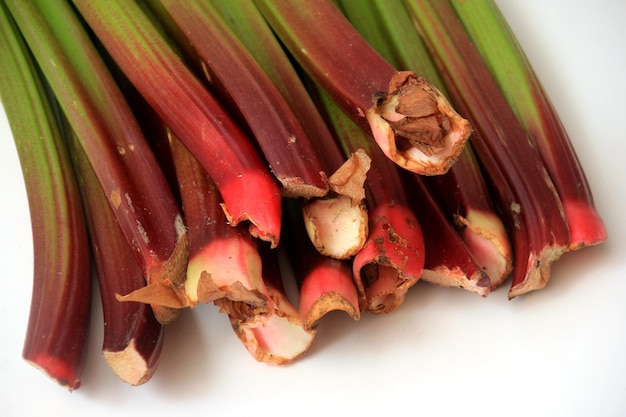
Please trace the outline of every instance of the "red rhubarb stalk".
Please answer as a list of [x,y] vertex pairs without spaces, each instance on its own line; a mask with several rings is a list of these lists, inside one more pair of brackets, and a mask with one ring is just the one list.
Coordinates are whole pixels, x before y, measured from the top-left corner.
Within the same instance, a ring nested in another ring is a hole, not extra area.
[[427,185],[424,177],[409,173],[404,176],[408,197],[417,219],[420,223],[424,236],[426,255],[422,280],[445,287],[458,287],[485,297],[490,293],[492,287],[490,277],[483,269],[442,210]]
[[189,53],[191,60],[199,61],[212,89],[225,103],[229,103],[233,112],[239,115],[250,130],[260,147],[273,173],[282,185],[283,195],[290,197],[322,197],[329,191],[324,168],[311,139],[282,95],[261,67],[209,2],[196,0],[182,2],[174,0],[159,0],[174,22],[178,25],[191,49]]
[[457,158],[469,136],[470,130],[468,123],[458,115],[443,96],[426,80],[414,74],[404,74],[398,78],[396,69],[371,47],[342,14],[331,0],[308,2],[305,8],[301,3],[287,0],[257,0],[257,5],[279,37],[296,60],[345,112],[366,131],[373,133],[374,138],[386,156],[404,168],[418,173],[439,174],[447,171]]
[[[504,224],[496,212],[484,179],[471,146],[466,146],[454,165],[443,175],[429,176],[424,179],[449,221],[455,225],[467,247],[491,280],[491,290],[501,284],[509,275],[512,268],[512,260],[509,240]],[[370,44],[386,59],[397,67],[410,69],[422,75],[445,95],[448,95],[435,64],[402,1],[371,0],[365,2],[343,1],[342,8],[349,19]],[[427,250],[427,262],[431,251]]]
[[224,202],[224,209],[232,226],[244,221],[250,221],[250,230],[253,235],[277,245],[280,234],[281,197],[278,185],[249,138],[225,109],[207,90],[170,46],[164,37],[134,2],[91,0],[75,0],[74,4],[124,73],[164,121],[199,161],[217,185]]
[[338,107],[322,89],[314,86],[311,91],[317,99],[345,152],[346,154],[362,147],[372,160],[365,187],[370,222],[368,238],[364,246],[354,257],[352,269],[359,293],[361,309],[376,313],[387,313],[396,309],[402,302],[406,293],[421,277],[425,259],[424,241],[421,228],[408,202],[404,187],[396,165],[386,158],[377,146],[371,146],[365,132]]
[[257,249],[257,244],[243,225],[231,226],[220,206],[223,201],[215,184],[197,160],[183,145],[177,138],[170,134],[169,141],[182,201],[183,209],[188,229],[190,246],[190,255],[185,284],[185,298],[189,306],[194,307],[198,302],[208,303],[220,298],[226,298],[233,301],[244,302],[257,308],[264,307],[266,290],[262,276],[262,262]]
[[134,386],[140,385],[150,380],[157,368],[162,350],[164,337],[163,327],[157,320],[150,306],[142,303],[119,303],[115,294],[125,294],[145,286],[146,282],[141,269],[137,263],[131,249],[118,226],[101,186],[78,140],[68,126],[65,136],[69,138],[72,157],[79,180],[88,227],[90,240],[103,309],[104,329],[102,348],[102,354],[113,371],[121,380]]
[[261,245],[259,249],[263,265],[263,277],[267,290],[267,310],[253,311],[247,308],[240,308],[248,305],[236,304],[223,298],[215,302],[223,311],[228,313],[233,330],[250,354],[258,361],[278,365],[290,363],[304,355],[313,343],[316,333],[314,329],[306,330],[301,320],[299,312],[286,295],[281,269],[279,263],[277,250],[271,250],[266,246]]
[[322,317],[332,311],[343,311],[355,320],[360,319],[360,310],[358,296],[350,264],[348,261],[336,259],[320,254],[307,236],[301,211],[294,202],[285,202],[285,223],[289,233],[282,238],[291,269],[299,289],[299,299],[298,308],[303,325],[308,330],[316,328]]
[[514,253],[513,281],[509,294],[510,298],[545,287],[550,277],[551,266],[569,247],[569,234],[560,200],[541,160],[537,154],[524,130],[512,111],[450,5],[445,2],[418,0],[408,0],[407,4],[412,16],[419,25],[427,44],[442,67],[441,73],[449,93],[459,111],[470,119],[475,131],[472,142],[474,148],[498,199],[498,206],[509,229]]
[[[181,215],[174,196],[125,99],[82,23],[69,3],[38,1],[31,2],[11,1],[7,4],[40,66],[90,161],[125,237],[130,244],[148,282],[166,280],[177,282],[184,279],[188,248]],[[176,312],[168,309],[160,309],[156,313],[160,321],[167,323],[176,318]]]
[[559,117],[557,112],[510,27],[495,3],[491,0],[474,0],[469,2],[450,1],[454,8],[498,84],[507,101],[528,133],[536,147],[557,190],[562,201],[570,232],[569,250],[573,250],[600,243],[607,239],[607,230],[595,206],[591,188],[568,134]]
[[369,159],[364,152],[355,153],[347,160],[315,106],[292,62],[265,19],[253,2],[238,0],[228,2],[214,1],[210,2],[230,26],[233,32],[247,49],[283,96],[308,134],[319,155],[323,155],[322,161],[325,172],[331,174],[328,180],[331,191],[326,197],[309,199],[303,202],[303,211],[309,237],[321,254],[339,259],[346,259],[354,255],[363,245],[367,236],[368,217],[363,201],[364,197],[363,184],[366,172],[369,167]]
[[10,125],[21,166],[29,205],[33,246],[33,278],[30,311],[22,355],[24,359],[62,386],[70,390],[79,388],[84,365],[91,304],[91,277],[88,241],[79,192],[70,161],[50,102],[29,51],[8,12],[4,3],[0,3],[0,58],[4,68],[0,72],[0,97]]

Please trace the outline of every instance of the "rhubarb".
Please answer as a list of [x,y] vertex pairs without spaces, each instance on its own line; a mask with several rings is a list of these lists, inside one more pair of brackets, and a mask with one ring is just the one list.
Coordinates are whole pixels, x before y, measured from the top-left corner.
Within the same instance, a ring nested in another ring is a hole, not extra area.
[[159,0],[185,37],[184,44],[188,45],[190,60],[199,61],[211,88],[229,108],[240,117],[255,138],[273,173],[281,183],[283,195],[290,197],[302,197],[307,198],[324,196],[328,191],[327,177],[320,158],[309,136],[286,101],[266,73],[209,2],[194,0],[182,2],[173,0]]
[[[131,246],[148,282],[161,281],[181,282],[184,278],[188,248],[180,210],[164,176],[119,88],[75,11],[69,3],[42,1],[25,2],[10,0],[7,4],[41,68],[90,161],[125,237]],[[171,322],[177,315],[176,311],[155,306],[157,318],[163,323]]]
[[[504,224],[496,212],[484,179],[471,146],[467,145],[453,166],[445,174],[423,178],[438,204],[458,231],[475,260],[488,275],[491,283],[490,289],[495,289],[508,277],[512,268],[512,258],[509,240]],[[401,1],[372,0],[365,2],[342,1],[342,8],[349,19],[370,44],[386,59],[398,67],[410,69],[422,75],[444,94],[448,94],[434,62],[404,5]],[[481,287],[468,286],[476,289],[484,293],[485,289]],[[427,250],[427,261],[431,251]]]
[[421,280],[445,287],[458,287],[485,297],[489,294],[492,288],[490,277],[478,262],[440,207],[427,185],[424,177],[409,173],[403,175],[407,189],[407,194],[417,219],[420,223],[424,235],[425,251],[424,271]]
[[122,381],[134,386],[143,384],[150,380],[157,368],[162,350],[164,337],[163,325],[158,322],[150,306],[142,303],[119,303],[116,298],[116,294],[130,292],[146,285],[141,269],[137,263],[130,247],[122,234],[100,184],[78,140],[68,125],[65,131],[70,144],[70,149],[83,199],[93,257],[102,305],[104,324],[102,354],[113,371]]
[[267,309],[259,311],[251,310],[247,308],[241,309],[242,305],[223,299],[216,300],[215,304],[228,314],[233,330],[248,351],[257,361],[271,364],[280,365],[290,363],[304,355],[310,348],[315,338],[316,329],[306,329],[301,319],[298,311],[286,295],[285,289],[277,251],[261,245],[259,249],[263,265],[263,277],[267,290]]
[[561,202],[541,160],[532,145],[526,133],[509,106],[450,5],[446,2],[418,0],[407,0],[408,9],[423,34],[426,43],[442,67],[441,74],[451,98],[461,113],[467,115],[474,129],[472,143],[498,201],[498,207],[509,230],[514,254],[513,280],[509,293],[510,298],[545,287],[550,277],[551,266],[569,247],[569,234]]
[[169,141],[179,186],[186,223],[189,231],[190,255],[184,291],[184,297],[188,306],[193,307],[199,302],[208,303],[223,298],[236,302],[246,303],[255,308],[264,307],[266,290],[262,277],[262,262],[257,249],[257,245],[244,225],[231,226],[221,208],[223,202],[216,185],[195,158],[170,131]]
[[509,104],[526,130],[536,147],[557,190],[562,202],[570,232],[569,250],[573,250],[603,242],[607,239],[607,230],[595,206],[591,189],[571,141],[552,103],[510,27],[495,3],[491,0],[474,0],[470,2],[458,1],[450,1],[477,49],[483,58]]
[[319,155],[323,155],[322,161],[325,172],[330,174],[328,181],[331,192],[322,198],[312,198],[302,202],[308,236],[321,254],[339,259],[347,259],[354,255],[364,245],[367,234],[368,217],[363,201],[364,197],[363,184],[366,172],[369,168],[369,159],[364,152],[358,152],[346,159],[308,93],[294,65],[263,16],[253,2],[242,0],[236,0],[227,2],[217,1],[211,2],[237,37],[255,59],[285,99],[308,134]]
[[360,318],[360,310],[358,296],[349,261],[335,259],[321,254],[307,237],[302,212],[294,202],[289,201],[284,204],[285,210],[284,222],[289,233],[282,238],[291,269],[299,289],[299,297],[298,308],[303,325],[306,330],[311,330],[317,327],[323,317],[331,311],[343,311],[356,321]]
[[4,3],[0,3],[0,61],[4,64],[0,76],[0,97],[9,122],[20,162],[29,205],[32,234],[34,263],[30,312],[22,354],[24,359],[69,391],[80,388],[82,371],[84,366],[91,305],[91,276],[88,240],[79,191],[68,154],[50,101],[33,59]]
[[469,124],[455,112],[446,99],[426,80],[411,72],[399,72],[371,47],[330,0],[310,2],[304,8],[300,3],[287,0],[257,0],[257,4],[275,32],[295,59],[304,69],[350,117],[366,131],[372,133],[375,140],[386,156],[404,168],[419,173],[431,175],[445,173],[458,157],[470,134]]
[[135,2],[75,0],[74,4],[113,59],[140,93],[198,160],[216,183],[224,201],[223,207],[231,225],[249,221],[251,234],[276,246],[280,235],[281,203],[281,194],[277,183],[250,139],[222,105],[202,84],[171,46],[168,41]]
[[378,147],[370,144],[367,134],[334,103],[326,93],[318,85],[311,85],[311,93],[318,101],[323,113],[346,154],[362,148],[371,157],[371,165],[365,186],[366,198],[370,221],[368,238],[364,246],[354,257],[352,268],[359,295],[360,309],[374,313],[388,313],[400,306],[406,293],[422,276],[425,257],[424,241],[420,225],[408,203],[406,192],[396,165],[386,157]]

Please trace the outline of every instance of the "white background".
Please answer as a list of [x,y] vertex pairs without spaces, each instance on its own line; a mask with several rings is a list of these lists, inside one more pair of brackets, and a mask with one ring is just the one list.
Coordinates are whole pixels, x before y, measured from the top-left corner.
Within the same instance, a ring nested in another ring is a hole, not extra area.
[[32,249],[27,202],[17,156],[4,112],[0,120],[0,176],[3,188],[0,203],[0,411],[3,416],[138,416],[193,415],[235,416],[258,415],[287,416],[302,414],[359,415],[488,416],[624,416],[626,411],[626,250],[625,200],[626,154],[624,119],[626,88],[626,3],[622,0],[502,0],[498,1],[560,113],[594,189],[596,202],[611,235],[607,243],[565,256],[554,266],[552,280],[546,289],[508,302],[505,287],[484,299],[462,291],[419,284],[411,290],[402,308],[386,317],[366,316],[356,323],[337,313],[322,322],[314,345],[305,357],[290,366],[278,367],[256,363],[235,338],[225,317],[208,305],[188,312],[167,329],[165,347],[157,374],[144,386],[134,388],[117,380],[100,355],[102,332],[100,306],[96,301],[89,352],[81,389],[70,394],[20,359],[31,293]]

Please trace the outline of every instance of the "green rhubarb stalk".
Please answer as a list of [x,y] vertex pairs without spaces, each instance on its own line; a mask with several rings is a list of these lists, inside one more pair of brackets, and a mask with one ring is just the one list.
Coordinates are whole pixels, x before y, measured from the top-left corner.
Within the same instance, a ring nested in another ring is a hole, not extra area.
[[368,218],[363,201],[364,197],[363,184],[369,165],[368,156],[363,152],[356,153],[346,159],[308,93],[296,69],[265,19],[253,2],[245,0],[226,1],[210,1],[241,42],[247,49],[280,92],[308,134],[319,155],[323,155],[324,171],[330,174],[328,181],[331,191],[325,198],[314,198],[303,202],[303,211],[309,237],[317,249],[321,254],[339,259],[347,259],[354,255],[364,244],[367,236]]
[[232,225],[249,221],[251,234],[277,246],[280,234],[281,206],[281,196],[278,184],[249,138],[222,105],[214,98],[177,54],[163,35],[136,3],[117,0],[74,0],[73,3],[116,63],[140,93],[198,160],[216,183],[224,200],[223,207]]
[[88,240],[79,192],[70,160],[49,99],[35,63],[4,3],[0,3],[0,60],[3,66],[0,76],[0,97],[10,125],[21,166],[28,200],[32,230],[34,265],[30,311],[22,355],[24,359],[70,391],[79,388],[85,360],[91,303],[91,276]]
[[534,143],[561,198],[570,231],[570,240],[569,249],[576,249],[600,243],[607,239],[607,232],[601,217],[595,208],[592,191],[572,143],[552,103],[509,25],[493,0],[483,0],[461,1],[450,1],[479,52],[485,61],[506,99]]
[[[504,224],[496,212],[480,168],[471,146],[466,146],[454,165],[443,175],[426,177],[424,181],[430,186],[424,192],[433,193],[450,221],[455,225],[463,240],[481,267],[489,276],[491,283],[491,289],[496,289],[509,275],[512,268],[512,258],[509,240]],[[399,68],[409,69],[421,74],[444,94],[448,95],[437,68],[424,42],[416,29],[402,0],[390,1],[379,0],[363,1],[354,1],[346,0],[341,2],[344,12],[357,29],[374,48],[384,57]],[[465,286],[466,289],[475,288],[484,293],[485,289],[481,287]],[[427,263],[429,255],[433,253],[427,250]],[[466,258],[460,250],[461,257]]]
[[273,173],[282,185],[282,192],[284,196],[309,198],[325,196],[328,191],[327,176],[320,158],[308,134],[275,85],[209,2],[202,0],[193,0],[182,2],[174,0],[158,0],[184,35],[183,43],[189,46],[189,60],[199,62],[211,88],[222,101],[228,104],[232,112],[240,117],[255,138]]
[[93,257],[102,305],[104,328],[102,346],[102,354],[112,371],[123,381],[134,386],[143,384],[151,379],[158,366],[164,341],[164,326],[158,322],[150,306],[142,303],[119,303],[115,294],[124,294],[144,287],[145,281],[141,269],[137,263],[130,247],[122,234],[104,193],[91,165],[71,127],[66,126],[65,135],[68,140],[83,200]]
[[550,277],[551,265],[567,251],[569,244],[569,233],[560,199],[542,161],[536,152],[522,126],[509,106],[478,52],[474,47],[451,6],[447,2],[419,0],[405,0],[411,15],[420,28],[426,43],[441,66],[441,74],[454,105],[471,121],[474,131],[472,143],[498,201],[498,205],[511,237],[514,257],[513,280],[509,294],[510,298],[545,287]]
[[375,141],[387,157],[404,168],[418,173],[431,175],[445,173],[458,157],[470,134],[470,124],[455,112],[443,95],[425,79],[411,72],[399,72],[369,45],[343,15],[331,0],[310,2],[285,0],[256,0],[257,5],[272,27],[291,54],[302,67],[352,119],[366,131],[372,134]]
[[[69,3],[59,0],[39,0],[28,2],[10,0],[6,2],[50,85],[90,161],[125,237],[131,246],[148,283],[155,281],[168,281],[180,284],[184,279],[188,250],[185,230],[179,208],[158,163],[146,141],[132,112],[84,26]],[[158,320],[165,324],[175,319],[177,311],[155,307]]]

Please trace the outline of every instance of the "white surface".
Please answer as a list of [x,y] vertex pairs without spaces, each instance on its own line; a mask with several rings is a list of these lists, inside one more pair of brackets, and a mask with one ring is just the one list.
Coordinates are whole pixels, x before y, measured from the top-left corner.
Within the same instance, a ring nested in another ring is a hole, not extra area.
[[367,316],[357,323],[337,314],[321,324],[316,341],[307,356],[290,366],[276,367],[255,363],[234,337],[225,318],[208,305],[189,312],[168,329],[165,349],[156,376],[144,386],[134,388],[117,380],[99,355],[102,327],[96,302],[89,354],[81,389],[69,394],[22,361],[21,352],[30,303],[32,255],[28,211],[21,173],[6,118],[0,119],[0,176],[3,180],[3,196],[0,202],[0,276],[3,284],[0,293],[0,408],[2,416],[131,416],[198,415],[231,416],[260,415],[285,416],[296,414],[358,415],[489,416],[623,416],[626,410],[626,304],[622,298],[626,292],[625,174],[624,99],[626,95],[626,24],[626,3],[621,0],[575,1],[537,0],[500,0],[499,2],[556,105],[574,143],[594,190],[597,205],[607,224],[611,238],[604,245],[568,255],[556,264],[548,288],[509,302],[504,288],[483,299],[462,291],[419,285],[411,290],[402,308],[386,317]]

